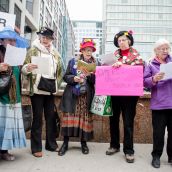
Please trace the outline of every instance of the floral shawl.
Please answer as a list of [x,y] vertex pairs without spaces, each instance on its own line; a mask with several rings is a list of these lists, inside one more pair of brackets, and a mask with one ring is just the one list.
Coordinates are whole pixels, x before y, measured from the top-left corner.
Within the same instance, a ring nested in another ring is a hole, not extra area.
[[114,54],[115,56],[116,61],[119,61],[123,63],[123,64],[132,65],[141,65],[143,64],[143,60],[141,56],[140,55],[137,50],[131,47],[130,47],[129,51],[128,56],[123,56],[121,55],[121,51],[120,49],[116,50]]

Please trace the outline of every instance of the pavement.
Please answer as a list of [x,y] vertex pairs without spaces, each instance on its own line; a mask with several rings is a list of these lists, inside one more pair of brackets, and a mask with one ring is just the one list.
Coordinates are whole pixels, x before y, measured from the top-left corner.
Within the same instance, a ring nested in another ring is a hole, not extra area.
[[[105,155],[105,152],[109,145],[108,143],[101,143],[89,142],[88,145],[90,152],[88,155],[83,155],[81,151],[79,142],[69,142],[69,149],[64,156],[58,156],[56,152],[51,152],[43,150],[44,156],[41,158],[37,158],[32,156],[30,150],[30,142],[28,139],[27,144],[28,142],[27,148],[21,149],[15,149],[10,152],[15,155],[16,159],[12,162],[8,162],[0,159],[0,172],[172,172],[172,164],[167,163],[167,156],[165,150],[161,158],[161,165],[160,169],[156,169],[151,166],[151,161],[152,157],[151,156],[152,144],[135,144],[135,163],[126,163],[122,149],[122,143],[120,152],[110,156]],[[62,142],[58,141],[58,145],[61,146]],[[45,143],[43,140],[43,146]]]

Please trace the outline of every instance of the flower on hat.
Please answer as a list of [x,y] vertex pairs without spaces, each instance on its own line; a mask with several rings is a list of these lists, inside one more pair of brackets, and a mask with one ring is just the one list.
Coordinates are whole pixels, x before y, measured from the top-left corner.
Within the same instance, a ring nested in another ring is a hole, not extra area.
[[124,32],[124,35],[128,36],[128,32]]
[[127,32],[130,33],[132,35],[134,33],[132,32],[134,31],[130,30]]

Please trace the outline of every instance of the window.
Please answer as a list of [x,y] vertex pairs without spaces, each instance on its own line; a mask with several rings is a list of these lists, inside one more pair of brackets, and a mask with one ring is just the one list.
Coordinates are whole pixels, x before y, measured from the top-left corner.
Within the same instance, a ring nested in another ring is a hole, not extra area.
[[44,2],[45,1],[41,0],[40,8],[40,12],[43,16],[44,12]]
[[9,0],[0,0],[0,11],[5,12],[9,12]]
[[20,30],[21,22],[21,11],[17,5],[15,3],[14,12],[15,16],[16,14],[16,19],[15,24]]
[[51,27],[52,21],[51,15],[50,14],[47,8],[46,9],[46,16],[45,14],[46,22],[48,27]]
[[28,13],[33,14],[33,0],[26,0],[26,9],[30,12]]

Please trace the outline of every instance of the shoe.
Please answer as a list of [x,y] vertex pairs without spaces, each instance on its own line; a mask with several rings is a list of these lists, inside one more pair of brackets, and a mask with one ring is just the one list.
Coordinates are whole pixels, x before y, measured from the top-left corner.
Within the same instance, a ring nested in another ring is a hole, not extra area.
[[59,151],[59,148],[58,145],[56,149],[44,148],[48,151],[55,152],[57,152]]
[[59,151],[58,150],[58,155],[61,156],[63,156],[66,152],[68,149],[68,144],[67,143],[63,143]]
[[83,154],[88,154],[89,153],[89,149],[86,143],[85,144],[81,144],[81,149]]
[[120,149],[109,147],[107,151],[106,150],[106,155],[114,155],[112,154],[116,153],[120,151]]
[[33,156],[38,157],[38,158],[43,156],[43,153],[41,152],[37,152],[33,153]]
[[152,166],[155,168],[160,168],[160,158],[158,157],[153,157],[152,162]]
[[10,155],[7,151],[7,153],[2,153],[1,155],[1,159],[8,161],[14,161],[15,160],[15,156],[11,154]]
[[134,163],[134,154],[125,154],[126,161],[129,163]]
[[172,157],[168,157],[168,163],[172,163]]

